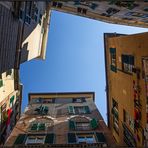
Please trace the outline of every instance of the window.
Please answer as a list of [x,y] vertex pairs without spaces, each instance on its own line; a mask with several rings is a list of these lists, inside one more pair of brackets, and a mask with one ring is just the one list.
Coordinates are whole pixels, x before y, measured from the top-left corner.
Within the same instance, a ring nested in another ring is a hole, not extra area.
[[12,73],[12,69],[11,69],[6,72],[6,76],[13,74]]
[[34,110],[37,111],[39,113],[37,114],[42,114],[43,115],[48,113],[48,107],[46,106],[42,106],[42,105]]
[[81,103],[86,102],[85,97],[81,97],[83,98],[73,98],[73,103]]
[[114,107],[112,107],[113,121],[113,127],[117,134],[119,134],[119,119],[118,115],[119,117],[118,112],[118,104],[113,98],[112,100],[112,106]]
[[10,105],[9,105],[11,109],[13,107],[13,103],[15,98],[15,96],[12,96],[10,99]]
[[78,7],[77,10],[78,13],[85,14],[87,13],[87,9]]
[[0,87],[4,86],[3,85],[3,81],[4,80],[0,79]]
[[68,108],[69,114],[89,114],[90,112],[89,107],[87,106],[69,106]]
[[48,144],[53,144],[54,143],[54,139],[55,135],[52,133],[48,134],[34,134],[36,135],[31,134],[27,135],[28,134],[22,134],[18,135],[18,136],[15,141],[14,144],[14,145],[21,144],[45,144],[43,143]]
[[122,69],[124,72],[131,73],[133,72],[134,64],[134,56],[130,55],[122,55]]
[[87,130],[96,129],[98,127],[98,123],[96,119],[93,119],[87,122],[79,122],[71,120],[69,120],[69,129],[72,130]]
[[38,131],[45,130],[46,126],[45,128],[45,123],[33,123],[31,126],[30,130],[33,131]]
[[44,144],[45,138],[45,136],[28,136],[25,144]]
[[40,12],[39,19],[39,23],[41,26],[42,20],[42,14]]
[[95,133],[91,132],[89,133],[68,133],[68,143],[103,143],[101,144],[106,143],[106,141],[105,137],[103,133],[93,132]]
[[55,7],[61,8],[63,4],[58,2],[54,2],[53,1],[52,6]]
[[96,141],[94,135],[88,135],[90,134],[86,135],[77,135],[77,143],[96,143]]
[[113,72],[117,72],[116,63],[116,48],[110,48],[110,52],[111,66],[110,67]]

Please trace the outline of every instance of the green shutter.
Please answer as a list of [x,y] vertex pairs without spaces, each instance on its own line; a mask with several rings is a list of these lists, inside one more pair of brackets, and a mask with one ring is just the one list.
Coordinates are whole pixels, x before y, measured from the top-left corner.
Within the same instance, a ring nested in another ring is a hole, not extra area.
[[94,129],[98,127],[98,123],[96,119],[92,119],[90,122],[92,129]]
[[47,106],[43,106],[42,110],[44,115],[44,113],[47,114],[48,112],[48,107]]
[[31,130],[35,130],[33,131],[37,130],[38,124],[36,123],[34,123],[31,128]]
[[23,144],[25,141],[27,137],[28,136],[24,134],[20,134],[17,138],[14,143],[14,145],[19,144]]
[[89,107],[88,106],[84,106],[85,110],[85,113],[88,114],[90,113]]
[[110,65],[110,69],[114,72],[117,72],[117,70],[116,66],[112,65]]
[[105,137],[103,133],[100,133],[96,132],[97,141],[100,143],[106,143],[106,141]]
[[116,117],[114,118],[118,119],[118,113],[115,108],[112,108],[112,114]]
[[68,110],[69,114],[74,114],[75,112],[74,111],[74,107],[72,106],[68,106]]
[[10,103],[13,103],[15,96],[12,96],[10,99]]
[[48,144],[53,144],[54,142],[54,138],[55,136],[52,132],[51,134],[47,134],[45,139],[45,143]]
[[69,121],[69,129],[71,130],[75,130],[75,122],[70,120]]
[[76,143],[77,141],[76,142],[76,137],[75,133],[68,133],[68,143]]
[[4,86],[3,85],[3,80],[0,80],[0,87]]
[[111,53],[116,53],[116,48],[110,48],[110,53],[113,54]]
[[38,125],[38,130],[45,130],[45,123],[41,123],[39,124]]

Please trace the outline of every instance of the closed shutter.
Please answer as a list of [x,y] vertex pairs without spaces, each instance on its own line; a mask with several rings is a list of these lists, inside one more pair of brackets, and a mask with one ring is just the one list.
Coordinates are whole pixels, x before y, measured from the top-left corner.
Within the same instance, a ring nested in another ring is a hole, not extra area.
[[45,139],[45,143],[48,144],[53,144],[54,142],[54,138],[55,136],[52,132],[51,134],[47,134]]
[[105,137],[103,133],[100,133],[96,132],[97,141],[100,143],[106,143],[106,141]]
[[90,124],[93,130],[94,129],[98,127],[98,123],[96,119],[92,119],[90,122]]
[[90,113],[90,110],[88,106],[84,106],[85,110],[85,113],[88,114]]
[[69,129],[71,130],[75,130],[75,122],[70,120],[69,121]]
[[130,63],[128,64],[133,65],[134,65],[134,56],[130,55],[129,58],[130,56]]
[[3,85],[3,80],[0,80],[0,87],[4,86]]
[[14,145],[18,144],[22,144],[26,142],[25,141],[27,137],[28,136],[24,134],[20,134],[17,138],[14,143]]
[[116,48],[110,48],[110,53],[113,54],[111,53],[116,53]]
[[36,131],[38,126],[38,124],[36,123],[34,123],[31,128],[31,130]]
[[116,66],[112,65],[110,65],[110,69],[114,72],[117,72],[117,70]]
[[68,133],[68,143],[76,143],[77,141],[76,142],[76,137],[75,133]]
[[68,106],[68,110],[69,114],[75,114],[74,109],[74,107],[72,106]]

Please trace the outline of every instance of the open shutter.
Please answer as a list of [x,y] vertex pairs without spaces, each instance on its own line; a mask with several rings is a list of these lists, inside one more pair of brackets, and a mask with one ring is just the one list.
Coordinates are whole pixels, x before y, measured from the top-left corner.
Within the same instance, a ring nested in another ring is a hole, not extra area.
[[23,144],[25,141],[27,137],[28,136],[24,134],[20,134],[20,136],[19,134],[16,140],[15,139],[14,145],[19,144]]
[[103,133],[100,133],[96,132],[96,135],[98,143],[106,143],[106,141],[105,137]]
[[48,144],[53,144],[54,142],[54,138],[55,136],[52,132],[51,134],[47,134],[45,139],[45,143]]
[[75,114],[74,109],[74,107],[72,106],[68,106],[68,110],[69,114]]
[[69,121],[69,129],[71,130],[75,130],[75,122],[70,120]]
[[84,106],[85,110],[85,113],[88,114],[90,113],[89,107],[88,106]]
[[76,142],[76,137],[75,133],[68,133],[68,143],[76,143],[77,141]]
[[15,96],[12,96],[10,99],[10,103],[13,103]]
[[38,125],[38,130],[45,130],[45,123],[41,123],[39,124]]
[[34,123],[33,125],[32,123],[31,130],[36,131],[38,127],[38,123]]
[[93,130],[94,129],[98,127],[98,123],[96,119],[92,119],[90,122],[90,124]]

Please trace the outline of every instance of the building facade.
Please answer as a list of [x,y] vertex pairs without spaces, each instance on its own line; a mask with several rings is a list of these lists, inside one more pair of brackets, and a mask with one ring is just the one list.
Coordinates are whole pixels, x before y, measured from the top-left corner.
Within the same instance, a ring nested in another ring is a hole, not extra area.
[[112,132],[117,142],[121,145],[125,145],[137,147],[138,146],[148,146],[148,107],[147,109],[148,103],[148,95],[147,78],[148,72],[147,74],[148,64],[148,46],[147,42],[148,36],[148,32],[139,34],[132,35],[106,34],[104,35],[105,43],[105,59],[106,65],[107,95],[108,121],[108,125]]
[[81,16],[106,22],[116,24],[120,24],[133,26],[148,27],[148,1],[146,0],[106,0],[92,1],[88,1],[76,0],[74,1],[52,1],[51,4],[51,8],[52,10],[56,10]]
[[[21,109],[22,91],[22,85],[18,82],[20,81],[15,79],[19,79],[19,75],[17,70],[12,69],[8,71],[1,74],[0,81],[0,145],[3,145],[6,140],[10,134],[19,118],[20,118]],[[16,84],[17,83],[19,84]]]
[[15,68],[18,69],[20,64],[26,61],[28,61],[35,58],[44,59],[45,59],[46,48],[47,40],[49,25],[49,20],[50,16],[49,5],[45,2],[24,1],[24,2],[19,1],[7,2],[9,1],[3,2],[1,0],[0,5],[0,13],[1,11],[0,20],[0,30],[1,34],[0,39],[0,73],[6,72],[7,70]]
[[6,140],[5,146],[11,146],[13,145],[18,147],[27,146],[38,145],[38,147],[46,146],[51,147],[49,146],[56,147],[98,147],[115,146],[115,142],[102,117],[95,105],[94,102],[95,97],[93,92],[69,93],[33,93],[29,94],[29,104],[26,108],[24,113],[21,117],[7,141]]

